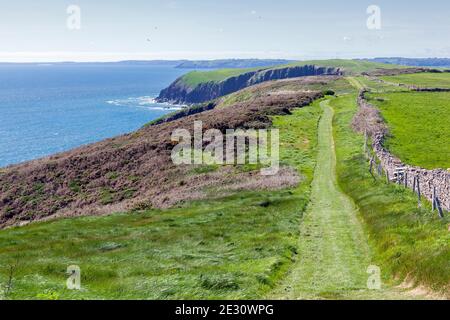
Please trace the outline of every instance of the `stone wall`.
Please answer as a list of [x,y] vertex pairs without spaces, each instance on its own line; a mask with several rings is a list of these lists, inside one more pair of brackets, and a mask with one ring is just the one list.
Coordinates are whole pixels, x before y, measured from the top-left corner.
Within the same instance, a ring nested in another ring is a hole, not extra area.
[[[433,189],[436,188],[437,193],[441,206],[443,210],[450,211],[450,171],[442,169],[429,170],[405,164],[398,158],[389,153],[384,147],[383,144],[386,132],[385,127],[381,126],[378,130],[373,126],[373,119],[366,119],[366,126],[360,124],[364,119],[359,119],[358,131],[365,127],[370,129],[366,131],[372,139],[372,145],[374,153],[379,160],[383,169],[388,175],[391,181],[397,181],[396,173],[399,168],[403,168],[405,173],[399,182],[404,185],[406,179],[406,186],[412,188],[414,181],[414,177],[418,177],[420,186],[421,194],[431,201],[433,196]],[[358,103],[360,110],[369,109],[376,110],[375,107],[365,100],[365,96],[366,90],[362,90],[358,97]],[[382,120],[378,112],[373,112],[372,115],[375,114]]]

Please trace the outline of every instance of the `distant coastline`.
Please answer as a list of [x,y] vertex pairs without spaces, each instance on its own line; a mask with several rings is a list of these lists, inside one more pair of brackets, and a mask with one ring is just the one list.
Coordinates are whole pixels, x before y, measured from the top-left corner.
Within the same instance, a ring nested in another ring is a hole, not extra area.
[[[251,58],[249,59],[222,59],[200,60],[177,59],[175,60],[125,60],[109,62],[94,61],[90,62],[80,62],[70,61],[54,62],[50,61],[46,62],[0,62],[0,66],[9,65],[98,65],[121,65],[154,66],[164,66],[182,69],[194,69],[239,68],[249,68],[271,66],[286,64],[303,60],[299,59],[295,60],[283,59],[261,59]],[[434,57],[422,58],[386,57],[371,58],[353,59],[381,63],[409,66],[428,67],[450,67],[450,58],[438,58]]]
[[112,62],[75,62],[71,61],[55,62],[0,62],[0,66],[9,65],[76,65],[80,66],[99,65],[109,66],[122,65],[130,66],[134,65],[139,66],[159,66],[172,67],[182,69],[204,69],[227,68],[244,68],[257,67],[270,66],[289,63],[293,60],[275,59],[230,59],[208,60],[183,60],[127,60]]

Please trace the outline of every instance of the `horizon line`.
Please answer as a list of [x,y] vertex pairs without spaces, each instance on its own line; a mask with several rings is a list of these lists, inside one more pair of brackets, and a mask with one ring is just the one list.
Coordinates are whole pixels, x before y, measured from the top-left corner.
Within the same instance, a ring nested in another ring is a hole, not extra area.
[[320,61],[333,60],[360,60],[383,59],[425,59],[423,60],[432,59],[446,59],[450,60],[450,57],[415,57],[393,56],[380,56],[376,57],[368,57],[346,58],[337,57],[323,58],[307,58],[299,59],[277,58],[220,58],[190,59],[186,58],[174,59],[135,59],[113,60],[102,61],[100,60],[89,60],[83,61],[67,60],[55,61],[57,60],[41,61],[0,61],[0,64],[93,64],[97,63],[100,64],[112,64],[132,62],[138,63],[155,62],[171,62],[175,63],[180,62],[214,61],[227,60],[275,60],[296,61],[300,62],[314,60]]
[[150,61],[195,61],[204,60],[208,61],[219,60],[228,60],[235,59],[240,60],[247,59],[270,60],[293,60],[297,61],[314,60],[328,60],[333,59],[352,60],[359,59],[392,58],[427,59],[450,59],[450,57],[437,55],[418,56],[414,56],[398,54],[393,54],[381,56],[368,55],[361,52],[344,52],[332,54],[321,52],[311,52],[300,54],[291,52],[257,51],[247,51],[249,52],[237,51],[211,52],[173,51],[153,53],[145,52],[72,52],[64,51],[34,52],[26,52],[0,52],[0,64],[15,63],[76,63],[115,63],[131,61],[137,61],[141,62]]

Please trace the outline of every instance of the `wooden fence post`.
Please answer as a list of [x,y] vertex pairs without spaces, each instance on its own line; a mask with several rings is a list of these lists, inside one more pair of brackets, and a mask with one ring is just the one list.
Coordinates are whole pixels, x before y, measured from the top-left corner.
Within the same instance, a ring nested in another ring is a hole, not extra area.
[[374,175],[372,171],[373,171],[373,165],[375,160],[374,159],[374,154],[370,159],[370,166],[369,171],[373,179],[376,180],[376,177]]
[[435,209],[437,209],[439,217],[442,218],[444,218],[442,207],[441,207],[438,195],[436,191],[436,187],[433,187],[433,213]]
[[444,218],[443,210],[442,209],[439,198],[437,196],[436,198],[436,205],[438,210],[439,216],[440,218]]
[[436,187],[433,187],[432,200],[432,212],[434,212],[436,208]]
[[364,136],[364,140],[365,138],[364,143],[364,153],[367,154],[367,139],[368,141],[367,133],[367,129],[365,129]]
[[408,172],[405,172],[404,177],[404,185],[406,189],[408,186]]
[[417,178],[417,186],[418,202],[418,206],[421,207],[421,196],[420,183],[420,179],[418,175]]

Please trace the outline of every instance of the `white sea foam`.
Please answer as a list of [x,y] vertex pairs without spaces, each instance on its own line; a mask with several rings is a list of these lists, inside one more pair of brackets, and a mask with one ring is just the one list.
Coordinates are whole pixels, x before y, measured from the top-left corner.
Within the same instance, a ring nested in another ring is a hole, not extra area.
[[106,101],[106,103],[117,106],[126,107],[144,108],[150,110],[179,110],[184,108],[186,106],[180,105],[174,105],[167,103],[160,103],[156,102],[155,98],[150,96],[144,96],[140,97],[132,97],[125,99],[119,99]]

